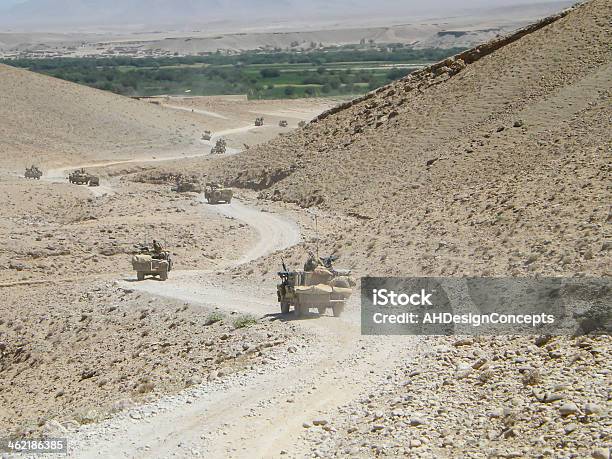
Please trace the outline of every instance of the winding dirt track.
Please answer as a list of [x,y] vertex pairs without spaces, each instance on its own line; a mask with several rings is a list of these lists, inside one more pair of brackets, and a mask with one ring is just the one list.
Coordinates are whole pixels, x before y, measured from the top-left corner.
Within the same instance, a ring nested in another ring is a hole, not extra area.
[[[62,183],[66,182],[69,172],[76,169],[101,168],[118,165],[127,164],[152,163],[176,160],[196,158],[207,156],[211,156],[209,151],[202,150],[202,152],[190,154],[159,156],[155,157],[147,156],[121,160],[90,163],[68,166],[48,170],[43,176],[41,180],[57,183]],[[102,179],[99,187],[88,187],[91,192],[97,196],[101,196],[105,194],[113,194],[112,184],[108,181]],[[226,147],[226,153],[221,155],[217,154],[213,157],[220,157],[233,155],[238,153],[242,150]],[[210,141],[201,140],[202,143],[209,146],[213,146],[213,139],[224,133],[219,133]]]
[[[302,320],[293,322],[306,333],[316,335],[316,344],[295,354],[287,354],[287,361],[279,365],[257,368],[198,386],[188,394],[164,398],[150,405],[136,409],[138,414],[124,412],[99,424],[81,427],[71,440],[70,457],[86,458],[210,457],[216,458],[239,457],[278,457],[281,451],[300,457],[306,453],[299,439],[304,422],[311,421],[354,399],[382,378],[383,373],[397,362],[402,347],[397,340],[375,340],[360,336],[358,298],[354,295],[342,318],[312,315],[313,320]],[[207,280],[208,271],[178,271],[166,282],[145,281],[140,283],[120,281],[131,288],[162,297],[177,299],[196,305],[216,307],[228,313],[235,311],[262,316],[276,314],[278,310],[274,285],[254,290],[252,283],[243,285],[234,281],[229,285],[220,285]],[[203,205],[203,212],[216,212],[241,221],[252,227],[258,236],[256,242],[238,259],[229,263],[225,269],[246,263],[297,244],[301,239],[298,225],[279,215],[252,208],[234,199],[230,205]],[[48,180],[63,178],[67,168],[49,173]],[[95,164],[102,168],[110,163]],[[294,320],[284,316],[281,320]]]

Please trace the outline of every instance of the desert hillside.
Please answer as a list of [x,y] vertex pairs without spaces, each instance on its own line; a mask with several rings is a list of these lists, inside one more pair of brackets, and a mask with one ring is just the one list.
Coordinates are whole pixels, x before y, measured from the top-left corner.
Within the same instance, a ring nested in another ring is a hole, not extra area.
[[193,143],[201,129],[195,127],[197,123],[186,114],[165,110],[148,103],[135,100],[0,64],[0,143],[0,162],[4,165],[23,167],[27,162],[35,162],[44,166],[74,164],[83,161],[114,159],[159,151],[186,149]]
[[[330,100],[247,101],[234,98],[159,97],[147,103],[6,67],[0,67],[0,232],[0,311],[0,431],[26,438],[68,438],[70,457],[325,457],[507,458],[528,457],[586,457],[609,459],[612,373],[608,309],[587,318],[609,332],[600,336],[363,336],[358,284],[341,313],[319,304],[305,315],[284,310],[277,295],[278,268],[302,269],[308,250],[341,255],[336,267],[351,268],[356,279],[372,274],[436,276],[610,276],[611,57],[610,1],[594,0],[422,70],[366,96],[324,112]],[[233,187],[233,197],[217,204],[193,183],[182,193],[176,172],[207,182],[218,178]],[[155,238],[172,256],[158,271],[146,272],[131,258]],[[82,165],[101,179],[96,187],[66,181],[68,171]],[[39,162],[44,173],[39,182],[20,176],[27,162]],[[214,140],[228,138],[227,154],[209,155]],[[210,141],[200,140],[203,128],[214,131]],[[264,115],[266,125],[254,127],[253,118]]]
[[515,36],[494,41],[412,75],[359,100],[324,114],[304,129],[216,165],[216,173],[230,185],[259,189],[263,197],[297,203],[303,207],[315,206],[332,214],[353,217],[354,227],[350,231],[351,247],[369,247],[360,251],[350,248],[337,236],[347,228],[329,234],[329,248],[349,256],[371,272],[455,275],[586,272],[602,274],[610,267],[604,226],[609,223],[610,97],[612,66],[610,17],[612,5],[604,0],[594,0],[518,32]]

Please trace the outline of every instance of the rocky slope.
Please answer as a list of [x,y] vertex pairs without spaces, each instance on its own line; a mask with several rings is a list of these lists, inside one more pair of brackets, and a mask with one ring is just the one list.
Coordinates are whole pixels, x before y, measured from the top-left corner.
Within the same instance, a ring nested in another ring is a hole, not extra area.
[[3,166],[16,166],[23,167],[25,163],[34,161],[45,166],[61,164],[74,164],[95,159],[114,159],[141,153],[161,152],[169,149],[188,148],[199,135],[201,126],[196,129],[197,121],[186,114],[165,110],[150,104],[4,65],[0,65],[0,137],[1,141],[0,162]]
[[517,457],[579,457],[608,458],[610,443],[610,369],[607,363],[610,358],[609,338],[582,338],[569,342],[557,339],[501,337],[493,341],[473,339],[446,339],[437,337],[421,345],[415,357],[405,361],[403,366],[388,374],[383,384],[353,403],[343,407],[332,417],[323,417],[324,425],[306,424],[304,438],[310,446],[310,454],[316,457],[396,457],[403,456],[431,458],[484,457],[506,458]]
[[[354,219],[354,227],[341,229],[329,239],[341,251],[378,272],[451,275],[472,274],[568,273],[585,272],[602,274],[609,269],[609,237],[603,229],[609,221],[609,165],[611,138],[609,128],[612,55],[609,45],[612,35],[607,19],[612,11],[609,2],[594,0],[506,39],[500,39],[425,70],[327,114],[300,131],[255,148],[238,157],[217,163],[213,172],[231,185],[258,189],[264,198],[293,202]],[[358,251],[337,240],[340,231],[349,233]]]

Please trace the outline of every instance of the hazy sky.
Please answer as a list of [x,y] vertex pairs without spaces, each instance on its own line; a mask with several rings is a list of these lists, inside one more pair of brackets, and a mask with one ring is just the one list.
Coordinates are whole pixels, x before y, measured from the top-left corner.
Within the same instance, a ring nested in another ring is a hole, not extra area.
[[[429,0],[425,2],[422,0],[398,0],[394,3],[405,5],[409,5],[420,8],[424,5],[434,8],[447,7],[472,7],[493,6],[516,5],[530,3],[528,0],[463,0],[459,1],[453,0]],[[0,8],[4,8],[12,6],[19,3],[25,3],[29,0],[0,0]],[[116,0],[102,0],[98,2],[90,2],[109,6],[121,4],[123,2]],[[372,3],[371,0],[355,0],[354,3]],[[252,0],[251,3],[256,6],[261,0]],[[282,0],[276,2],[272,1],[265,3],[274,3],[283,4]],[[556,0],[544,0],[536,3],[548,2]],[[328,3],[333,4],[335,0],[328,0]],[[87,1],[78,3],[89,3]],[[173,0],[168,0],[170,4]],[[48,4],[53,2],[44,2]]]
[[0,0],[0,8],[4,7],[8,7],[18,3],[21,3],[25,1],[26,0]]
[[250,23],[256,26],[258,18],[282,21],[303,20],[338,20],[358,17],[369,18],[392,18],[396,20],[406,20],[422,17],[445,17],[464,11],[489,10],[495,8],[540,3],[558,3],[560,0],[538,0],[536,2],[525,0],[327,0],[0,0],[0,33],[2,28],[71,25],[77,26],[134,24],[147,25],[212,23],[216,21]]

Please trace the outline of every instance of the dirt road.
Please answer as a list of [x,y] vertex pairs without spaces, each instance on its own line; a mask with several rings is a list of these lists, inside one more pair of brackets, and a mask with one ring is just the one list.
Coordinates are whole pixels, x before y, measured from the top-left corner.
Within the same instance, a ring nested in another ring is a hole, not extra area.
[[[167,156],[144,156],[125,160],[109,161],[81,164],[74,166],[50,169],[43,175],[42,179],[50,182],[59,183],[65,183],[69,172],[73,170],[80,169],[102,168],[119,165],[130,164],[151,163],[203,157],[207,157],[211,155],[208,149],[204,148],[200,152],[190,154],[184,153],[180,155],[173,153]],[[113,187],[109,180],[101,178],[99,187],[86,187],[96,196],[101,196],[107,194],[114,194]],[[216,157],[235,155],[241,151],[235,148],[226,147],[226,153],[213,155]],[[207,141],[201,140],[212,147],[213,141]]]
[[[175,396],[167,397],[152,404],[122,413],[100,424],[82,427],[74,436],[71,456],[82,458],[121,457],[177,457],[276,457],[283,451],[301,456],[299,435],[312,420],[324,417],[332,409],[354,399],[383,376],[385,370],[399,358],[397,341],[373,340],[360,336],[358,299],[355,295],[341,319],[312,314],[312,320],[296,320],[278,315],[274,285],[263,287],[229,281],[211,280],[211,273],[204,271],[177,271],[165,282],[148,281],[142,282],[120,281],[121,285],[152,295],[180,300],[190,304],[219,309],[226,314],[241,313],[292,321],[299,332],[315,336],[313,347],[287,350],[287,355],[266,368],[254,368],[217,381],[208,382]],[[210,206],[203,203],[203,213],[216,212],[250,225],[258,235],[256,242],[238,259],[227,264],[226,269],[248,262],[298,243],[301,234],[297,225],[279,215],[258,210],[234,200],[231,205]]]
[[183,107],[175,105],[169,104],[162,104],[162,106],[168,108],[181,111],[200,114],[207,116],[224,120],[228,119],[227,117],[215,112],[194,108]]
[[[270,313],[275,305],[269,301],[275,298],[275,291],[263,293],[258,297],[242,285],[222,286],[213,284],[206,278],[212,272],[204,270],[191,270],[187,271],[174,271],[166,282],[149,281],[134,283],[126,280],[120,284],[130,288],[163,297],[178,299],[189,303],[222,308],[231,311],[263,315]],[[293,222],[281,216],[250,207],[233,198],[232,204],[216,205],[207,205],[201,197],[204,214],[218,213],[249,225],[257,233],[257,241],[237,260],[229,261],[222,269],[227,269],[241,265],[297,244],[301,239],[299,227]]]

